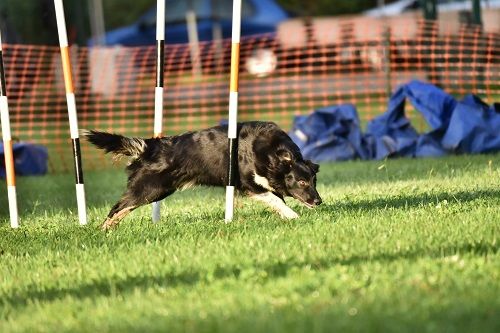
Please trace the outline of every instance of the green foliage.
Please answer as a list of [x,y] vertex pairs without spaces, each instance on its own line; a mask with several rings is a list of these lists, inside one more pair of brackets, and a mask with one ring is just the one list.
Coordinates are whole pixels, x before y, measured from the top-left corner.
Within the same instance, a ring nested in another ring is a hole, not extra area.
[[97,227],[125,186],[125,175],[114,171],[86,173],[86,186],[90,226],[78,226],[75,210],[73,176],[68,174],[18,179],[18,188],[22,220],[21,229],[13,230],[8,226],[5,187],[0,188],[0,212],[3,221],[0,227],[0,332],[182,331],[187,332],[310,332],[359,331],[400,332],[498,332],[500,328],[500,259],[498,239],[500,232],[500,155],[451,157],[439,159],[406,159],[370,162],[329,163],[321,165],[318,187],[325,204],[310,211],[291,200],[287,201],[303,216],[295,221],[283,221],[248,199],[239,199],[235,222],[223,224],[223,189],[195,189],[175,194],[163,202],[162,221],[156,225],[150,222],[150,206],[134,211],[117,229],[106,234]]
[[[37,44],[42,43],[54,44],[57,43],[57,31],[53,32],[56,25],[54,9],[50,7],[50,2],[46,1],[29,1],[7,0],[0,1],[0,18],[7,20],[17,34],[20,42]],[[54,22],[51,21],[52,17]]]
[[125,1],[121,0],[103,0],[103,9],[105,17],[106,25],[107,30],[115,28],[121,26],[125,25],[130,24],[138,19],[140,15],[144,14],[144,12],[156,4],[156,0],[129,0]]
[[[19,39],[17,42],[29,44],[43,44],[54,45],[58,44],[57,26],[56,22],[54,4],[53,0],[26,1],[10,0],[1,0],[4,1],[0,7],[1,16],[8,20],[10,24],[17,34]],[[67,0],[63,2],[65,11],[65,15],[69,41],[81,44],[85,44],[89,32],[88,23],[88,10],[86,6],[87,1]]]
[[323,0],[308,1],[296,0],[278,0],[278,2],[285,8],[292,12],[296,13],[300,16],[306,15],[313,16],[325,16],[358,13],[366,9],[374,7],[378,4],[376,0],[351,0],[347,1]]
[[[53,0],[26,1],[12,0],[3,0],[0,3],[0,17],[7,18],[20,37],[21,43],[36,44],[50,44],[54,45],[58,43],[57,30]],[[103,8],[106,26],[107,30],[123,25],[129,24],[134,21],[149,8],[155,4],[155,0],[103,0]],[[64,4],[68,34],[70,42],[76,42],[80,44],[85,44],[90,34],[88,1],[74,0],[65,0]]]

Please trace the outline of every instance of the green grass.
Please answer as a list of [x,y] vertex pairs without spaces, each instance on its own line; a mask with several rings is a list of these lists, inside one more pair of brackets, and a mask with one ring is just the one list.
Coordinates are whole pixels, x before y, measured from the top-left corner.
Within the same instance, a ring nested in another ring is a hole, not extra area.
[[161,223],[154,225],[149,222],[150,208],[144,207],[134,212],[116,229],[108,233],[100,232],[98,226],[124,187],[124,175],[115,171],[90,172],[85,175],[90,226],[78,226],[74,200],[73,175],[53,175],[40,178],[22,178],[18,180],[22,227],[16,231],[9,228],[4,185],[0,190],[0,332],[121,332],[125,331],[246,332],[337,332],[352,331],[403,332],[500,332],[500,259],[498,239],[500,232],[500,155],[451,157],[439,159],[406,159],[372,162],[322,164],[318,187],[325,204],[310,211],[289,200],[290,205],[303,216],[296,221],[283,221],[248,199],[238,199],[236,220],[230,224],[223,224],[223,189],[197,189],[175,194],[163,203]]

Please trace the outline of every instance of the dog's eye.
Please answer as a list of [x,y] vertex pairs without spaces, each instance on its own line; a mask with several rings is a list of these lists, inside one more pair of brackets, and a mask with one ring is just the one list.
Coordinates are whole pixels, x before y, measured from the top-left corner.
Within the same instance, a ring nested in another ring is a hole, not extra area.
[[307,183],[303,180],[301,180],[298,182],[300,186],[306,186]]

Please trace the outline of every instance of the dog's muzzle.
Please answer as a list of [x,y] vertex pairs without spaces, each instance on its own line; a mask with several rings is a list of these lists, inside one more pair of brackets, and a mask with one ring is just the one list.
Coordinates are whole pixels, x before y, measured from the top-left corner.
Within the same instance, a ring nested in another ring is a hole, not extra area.
[[304,202],[308,207],[312,208],[321,204],[322,203],[322,199],[318,197],[317,198],[311,199],[308,200]]

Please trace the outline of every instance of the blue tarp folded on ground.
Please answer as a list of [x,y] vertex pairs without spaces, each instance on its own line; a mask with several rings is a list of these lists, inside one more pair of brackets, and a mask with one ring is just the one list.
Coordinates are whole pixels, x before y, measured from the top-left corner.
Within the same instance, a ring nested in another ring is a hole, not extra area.
[[290,134],[291,138],[300,148],[304,156],[314,156],[315,161],[324,161],[331,160],[333,155],[335,160],[346,160],[356,158],[368,158],[364,145],[363,138],[356,110],[353,105],[348,104],[335,107],[328,107],[316,110],[314,113],[308,116],[299,116],[295,118],[294,129]]
[[[16,175],[44,175],[47,171],[47,167],[48,155],[47,148],[43,146],[31,144],[31,143],[20,142],[20,143],[13,143],[14,164]],[[0,177],[5,179],[4,145],[0,143],[0,157],[1,161],[0,166]]]
[[[368,123],[366,133],[362,134],[356,108],[350,104],[321,108],[309,115],[296,117],[290,135],[292,139],[301,149],[305,158],[317,161],[329,161],[353,159],[382,159],[386,157],[405,156],[409,157],[440,156],[450,153],[483,153],[500,151],[500,112],[498,105],[488,106],[476,96],[470,95],[459,101],[436,86],[419,81],[413,81],[399,87],[389,100],[387,111]],[[408,100],[428,123],[430,129],[427,133],[419,134],[405,115],[405,104]]]

